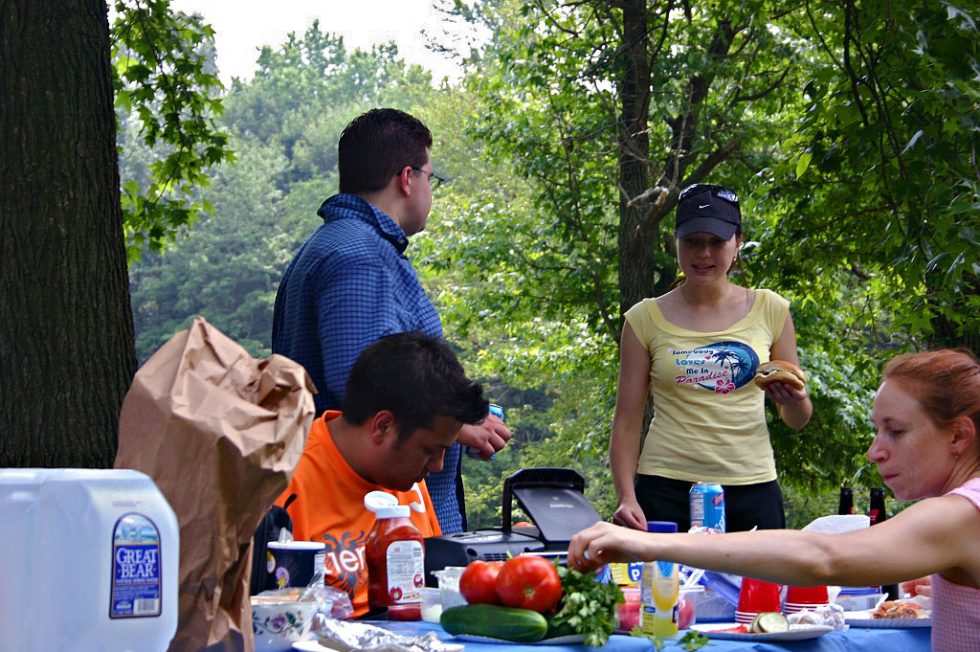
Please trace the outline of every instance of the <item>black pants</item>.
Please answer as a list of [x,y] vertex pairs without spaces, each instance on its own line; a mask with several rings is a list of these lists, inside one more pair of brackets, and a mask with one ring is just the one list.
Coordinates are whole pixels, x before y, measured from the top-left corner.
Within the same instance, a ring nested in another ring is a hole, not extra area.
[[[774,481],[749,485],[724,485],[726,531],[730,532],[750,530],[753,526],[762,529],[783,529],[786,524],[781,491],[778,482]],[[637,475],[635,485],[638,502],[648,521],[670,521],[678,523],[678,531],[685,532],[690,528],[690,514],[689,491],[693,483],[650,475]]]

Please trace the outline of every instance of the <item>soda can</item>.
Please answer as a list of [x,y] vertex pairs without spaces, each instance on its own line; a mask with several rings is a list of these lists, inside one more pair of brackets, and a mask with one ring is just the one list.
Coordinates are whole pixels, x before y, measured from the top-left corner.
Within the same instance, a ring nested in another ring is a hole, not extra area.
[[505,413],[503,408],[499,405],[491,403],[488,407],[488,413],[497,416],[501,421],[505,421]]
[[[503,408],[499,405],[491,403],[488,408],[488,413],[497,416],[501,421],[505,421],[505,413]],[[482,451],[474,447],[466,447],[465,452],[467,456],[473,459],[481,459]],[[495,454],[494,454],[486,461],[491,461],[495,459]]]
[[726,527],[725,516],[724,492],[721,485],[716,483],[694,483],[690,490],[690,515],[691,527],[705,527],[720,532],[725,532]]

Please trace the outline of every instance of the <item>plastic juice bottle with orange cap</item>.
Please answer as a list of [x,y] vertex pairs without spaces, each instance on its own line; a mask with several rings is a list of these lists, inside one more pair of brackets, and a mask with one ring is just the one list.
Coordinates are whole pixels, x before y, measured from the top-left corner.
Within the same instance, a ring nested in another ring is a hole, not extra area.
[[[678,632],[678,619],[679,579],[677,563],[652,560],[643,564],[640,586],[641,595],[640,627],[645,635],[663,638],[675,637]],[[666,533],[677,533],[676,522],[651,521],[647,525],[647,532]]]

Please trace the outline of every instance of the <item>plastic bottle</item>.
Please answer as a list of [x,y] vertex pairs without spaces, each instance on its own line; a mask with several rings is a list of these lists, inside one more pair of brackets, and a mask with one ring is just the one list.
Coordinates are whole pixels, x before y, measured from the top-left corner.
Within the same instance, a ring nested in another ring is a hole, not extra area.
[[[884,489],[879,487],[870,488],[869,505],[869,513],[870,523],[872,526],[887,519],[888,517],[885,505],[885,496]],[[882,585],[882,592],[886,594],[889,600],[894,600],[899,598],[900,596],[897,584]]]
[[876,487],[870,489],[869,504],[869,512],[868,514],[871,526],[888,519],[885,504],[884,489]]
[[[677,564],[672,562],[655,561],[643,563],[641,579],[641,598],[640,627],[645,635],[666,638],[676,637],[678,630],[678,614],[679,580]],[[647,525],[647,532],[666,533],[677,533],[677,524],[672,522],[650,521]]]
[[167,650],[178,625],[179,531],[175,514],[150,477],[134,470],[47,469],[0,469],[0,522],[4,525],[0,542],[0,559],[4,560],[3,580],[0,584],[0,650],[23,652],[62,650],[98,650],[102,652],[150,652]]
[[718,483],[707,483],[700,482],[692,484],[689,492],[690,510],[690,527],[705,527],[721,533],[726,532],[725,504],[723,486]]
[[409,505],[399,505],[395,496],[382,491],[374,491],[365,495],[364,506],[376,514],[376,521],[365,542],[365,552],[368,571],[368,601],[371,610],[386,608],[389,620],[420,620],[422,593],[424,582],[424,547],[422,534],[409,518],[410,510]]
[[847,515],[854,514],[853,491],[850,487],[843,486],[840,488],[838,514],[841,515]]

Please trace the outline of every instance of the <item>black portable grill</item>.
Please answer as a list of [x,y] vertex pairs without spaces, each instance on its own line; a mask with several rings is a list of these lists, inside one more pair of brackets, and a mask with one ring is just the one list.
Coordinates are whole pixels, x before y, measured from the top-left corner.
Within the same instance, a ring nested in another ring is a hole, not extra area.
[[[425,573],[428,586],[436,586],[436,580],[431,571],[440,570],[448,566],[465,566],[474,560],[499,561],[524,553],[532,553],[564,559],[570,539],[576,532],[601,520],[597,512],[584,496],[585,480],[576,470],[565,468],[543,467],[519,470],[504,481],[502,501],[502,525],[500,529],[485,529],[427,538],[425,542]],[[533,523],[532,527],[512,525],[512,504],[514,498]]]

